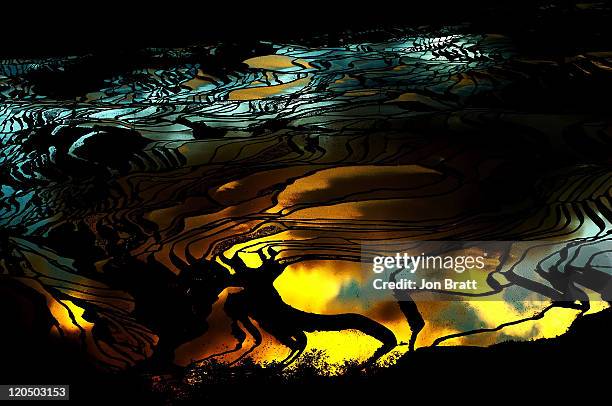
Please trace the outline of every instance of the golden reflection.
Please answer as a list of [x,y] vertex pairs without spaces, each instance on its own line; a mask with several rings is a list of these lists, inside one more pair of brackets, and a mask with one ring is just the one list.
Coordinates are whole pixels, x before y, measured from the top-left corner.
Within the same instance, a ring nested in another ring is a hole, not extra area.
[[285,70],[289,68],[297,68],[298,70],[309,69],[313,69],[309,62],[301,59],[297,59],[282,55],[266,55],[251,58],[244,61],[250,68],[257,69],[264,69],[272,71],[277,70]]
[[240,89],[233,90],[229,93],[228,100],[256,100],[279,95],[298,90],[308,85],[311,79],[310,75],[305,77],[297,79],[286,83],[268,86],[259,85]]

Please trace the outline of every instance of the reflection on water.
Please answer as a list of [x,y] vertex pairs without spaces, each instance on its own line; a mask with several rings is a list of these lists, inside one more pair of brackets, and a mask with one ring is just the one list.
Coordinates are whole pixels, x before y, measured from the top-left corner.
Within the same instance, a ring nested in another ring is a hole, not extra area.
[[[364,282],[359,263],[362,244],[405,238],[419,240],[551,240],[584,245],[609,239],[611,215],[609,153],[610,117],[515,107],[551,75],[609,79],[612,63],[609,54],[589,54],[564,63],[517,56],[504,36],[462,33],[448,29],[437,32],[397,31],[375,41],[322,47],[261,42],[254,46],[216,44],[180,49],[145,49],[138,60],[102,78],[88,81],[87,56],[42,60],[5,60],[0,65],[0,99],[2,261],[0,270],[44,296],[55,323],[50,332],[76,342],[101,366],[121,370],[154,355],[185,367],[213,360],[236,365],[247,359],[293,366],[312,350],[325,350],[330,363],[340,365],[346,360],[390,362],[412,348],[435,345],[490,345],[501,341],[553,337],[565,332],[577,315],[601,310],[610,268],[575,265],[585,275],[581,302],[557,302],[563,295],[555,269],[522,269],[503,273],[503,281],[491,281],[491,301],[421,302],[415,294],[416,307],[355,294]],[[68,74],[80,81],[69,91],[53,80]],[[533,290],[551,300],[528,301]]]

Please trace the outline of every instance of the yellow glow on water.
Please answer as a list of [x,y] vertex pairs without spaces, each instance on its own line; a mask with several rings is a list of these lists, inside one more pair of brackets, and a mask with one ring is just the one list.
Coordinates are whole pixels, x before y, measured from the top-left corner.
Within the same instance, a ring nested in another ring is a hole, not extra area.
[[94,324],[87,321],[83,318],[84,310],[69,300],[58,300],[42,287],[39,282],[28,278],[23,278],[20,282],[34,289],[45,297],[48,309],[51,315],[57,322],[57,328],[52,328],[51,331],[54,334],[60,334],[59,328],[63,334],[72,339],[79,339],[82,332],[88,332],[93,328]]
[[70,300],[55,301],[55,300],[50,303],[49,308],[50,312],[59,324],[62,331],[69,334],[78,334],[83,330],[87,331],[93,328],[94,324],[86,321],[83,317],[85,310],[79,307]]
[[311,78],[309,76],[286,83],[269,86],[257,86],[234,90],[229,93],[228,98],[230,100],[256,100],[278,95],[283,94],[287,92],[305,87],[310,82]]
[[[417,184],[422,185],[434,182],[442,175],[437,171],[417,165],[377,166],[348,166],[321,170],[297,180],[286,187],[277,197],[278,202],[276,206],[268,210],[269,213],[278,213],[292,206],[324,202],[358,191],[368,192],[374,183],[381,188],[397,189],[399,185],[405,185],[407,176],[414,178],[411,185]],[[350,208],[353,203],[343,203],[343,212],[335,218],[352,218]],[[324,210],[327,206],[322,207],[314,206],[311,210]]]
[[360,274],[354,274],[351,270],[354,264],[340,261],[310,261],[289,266],[274,282],[274,286],[285,302],[301,310],[316,313],[329,313],[333,303],[343,287],[358,278]]
[[367,335],[355,330],[343,330],[345,331],[318,332],[306,333],[308,339],[308,343],[305,353],[313,349],[325,351],[325,360],[331,367],[332,373],[336,368],[335,367],[342,365],[345,361],[350,360],[357,362],[363,362],[367,360],[380,345],[379,341]]
[[242,260],[247,267],[252,268],[256,268],[261,267],[263,263],[262,260],[257,253],[253,252],[238,252],[236,255]]
[[216,189],[216,193],[219,193],[228,191],[236,189],[240,186],[240,182],[236,181],[232,181],[225,184],[224,184]]
[[264,69],[272,71],[277,70],[285,70],[289,68],[296,68],[301,70],[305,68],[308,69],[314,69],[306,60],[297,59],[284,55],[265,55],[263,56],[259,56],[248,59],[242,62],[246,64],[251,68],[258,69]]
[[[275,281],[274,286],[287,304],[300,310],[320,314],[356,313],[361,314],[386,326],[396,335],[399,346],[376,362],[380,365],[392,364],[401,355],[408,351],[408,343],[412,333],[405,317],[396,303],[369,301],[365,298],[341,297],[342,289],[351,284],[363,285],[368,282],[368,274],[363,272],[359,263],[333,260],[305,261],[290,265]],[[425,328],[421,332],[417,341],[417,348],[430,345],[438,338],[480,328],[494,328],[502,324],[531,317],[549,305],[547,301],[526,301],[518,305],[505,301],[501,295],[498,300],[447,302],[418,302],[419,308],[426,321]],[[340,373],[346,361],[361,363],[369,359],[381,344],[377,339],[355,330],[306,332],[308,339],[307,347],[297,363],[308,360],[308,350],[324,350],[320,368],[325,373]],[[529,320],[492,332],[487,332],[441,341],[438,346],[468,345],[487,346],[509,339],[526,340],[555,337],[565,333],[580,311],[572,309],[553,308],[540,320]],[[284,359],[288,354],[287,348],[261,330],[267,344],[256,348],[250,357],[257,362],[261,362]],[[261,267],[261,260],[255,250],[286,239],[277,235],[260,238],[252,245],[242,244],[239,251],[234,251],[249,267],[256,268]],[[591,314],[607,307],[607,303],[592,301]],[[458,313],[456,318],[435,319],[437,314],[443,314],[447,310]],[[245,344],[246,349],[252,344],[250,337]],[[477,317],[469,322],[470,311]]]
[[[536,320],[530,320],[517,324],[505,327],[501,330],[504,334],[518,338],[527,339],[552,338],[565,333],[578,314],[579,310],[563,308],[551,308],[542,319]],[[472,309],[474,309],[487,328],[491,328],[501,324],[532,316],[548,306],[551,303],[539,301],[521,303],[524,307],[522,311],[518,309],[510,303],[503,301],[473,301],[467,302]]]
[[585,313],[586,315],[591,314],[597,313],[601,311],[610,307],[610,305],[606,301],[594,299],[590,301],[590,309],[586,312]]

